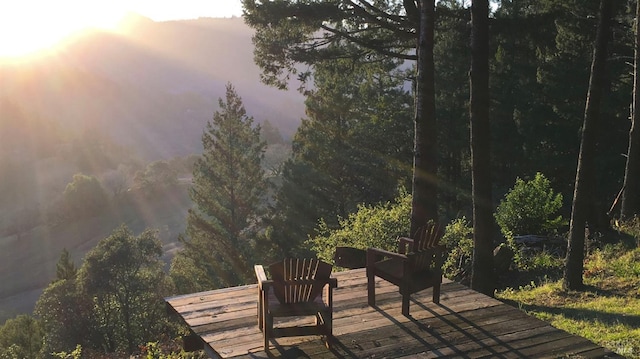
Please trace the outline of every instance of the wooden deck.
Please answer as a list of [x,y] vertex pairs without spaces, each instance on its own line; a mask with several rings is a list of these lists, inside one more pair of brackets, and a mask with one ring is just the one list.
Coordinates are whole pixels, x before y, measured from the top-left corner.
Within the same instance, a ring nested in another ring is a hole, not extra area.
[[[366,276],[363,268],[333,274],[338,280],[338,287],[334,292],[334,327],[335,343],[330,351],[319,336],[279,338],[272,340],[269,353],[263,352],[262,335],[257,326],[257,286],[253,285],[229,288],[166,298],[167,304],[191,329],[202,343],[207,354],[213,358],[419,358],[445,357],[468,358],[620,358],[622,357],[581,337],[570,335],[497,300],[478,293],[459,284],[447,282],[443,285],[440,304],[431,303],[431,289],[413,294],[409,318],[401,314],[401,298],[396,288],[381,279],[376,283],[377,308],[368,307],[366,296]],[[311,323],[312,318],[295,318],[287,325]]]

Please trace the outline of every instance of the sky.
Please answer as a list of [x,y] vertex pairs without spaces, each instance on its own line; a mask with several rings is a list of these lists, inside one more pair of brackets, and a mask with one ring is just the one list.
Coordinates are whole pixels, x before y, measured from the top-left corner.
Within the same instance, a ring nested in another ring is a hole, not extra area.
[[0,5],[0,57],[18,57],[51,47],[64,38],[80,30],[87,28],[116,29],[119,21],[129,13],[136,13],[156,21],[164,21],[205,17],[228,17],[241,15],[241,0],[9,0],[1,0]]

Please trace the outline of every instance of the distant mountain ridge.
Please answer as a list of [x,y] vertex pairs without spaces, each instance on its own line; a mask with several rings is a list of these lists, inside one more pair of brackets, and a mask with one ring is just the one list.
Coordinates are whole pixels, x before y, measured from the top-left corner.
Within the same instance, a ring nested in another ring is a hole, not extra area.
[[117,141],[130,148],[144,159],[152,160],[201,152],[200,137],[206,123],[218,108],[217,99],[224,96],[225,83],[231,82],[242,99],[248,114],[258,122],[268,120],[288,138],[294,133],[304,112],[304,98],[296,91],[280,91],[259,83],[259,70],[253,62],[252,30],[239,18],[203,18],[192,20],[157,22],[141,17],[131,16],[124,25],[129,35],[97,31],[88,32],[66,40],[61,50],[48,57],[17,64],[0,63],[0,96],[19,106],[28,115],[60,122],[62,126],[79,130],[88,127],[107,132]]

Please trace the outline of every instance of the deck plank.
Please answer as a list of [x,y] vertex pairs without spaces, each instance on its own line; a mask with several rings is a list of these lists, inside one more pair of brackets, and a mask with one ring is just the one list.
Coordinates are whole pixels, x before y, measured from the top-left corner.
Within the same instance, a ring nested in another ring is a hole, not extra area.
[[[376,280],[376,307],[370,307],[367,302],[366,277],[363,269],[333,273],[338,280],[338,287],[334,291],[334,345],[330,351],[319,336],[286,337],[271,340],[269,353],[263,352],[262,335],[257,326],[257,285],[250,285],[165,298],[169,308],[203,340],[206,352],[213,358],[408,358],[460,357],[471,358],[549,358],[579,356],[583,358],[622,358],[611,351],[598,346],[586,339],[562,331],[515,308],[456,283],[444,281],[440,304],[431,303],[431,289],[414,294],[411,301],[410,318],[401,314],[401,298],[396,287],[382,280]],[[278,321],[275,325],[303,325],[311,323],[312,318],[293,318]]]

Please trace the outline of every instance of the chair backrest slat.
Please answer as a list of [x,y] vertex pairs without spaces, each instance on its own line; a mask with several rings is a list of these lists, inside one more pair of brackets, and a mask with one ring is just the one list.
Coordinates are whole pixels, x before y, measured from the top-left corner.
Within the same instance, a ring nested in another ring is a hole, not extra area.
[[444,233],[444,228],[440,224],[431,222],[426,225],[419,228],[416,232],[413,237],[414,241],[414,246],[413,251],[420,251],[428,249],[437,246]]
[[435,253],[432,249],[438,245],[444,233],[444,227],[436,223],[431,223],[419,228],[414,235],[414,244],[412,258],[412,262],[413,270],[417,271],[429,269],[434,262],[435,258]]
[[[325,282],[329,277],[332,269],[331,265],[314,258],[288,258],[280,262],[275,263],[269,266],[269,270],[274,281],[274,293],[278,299],[282,304],[288,304],[314,301],[321,293]],[[317,284],[312,282],[320,280]]]

